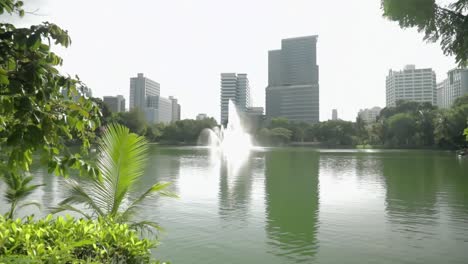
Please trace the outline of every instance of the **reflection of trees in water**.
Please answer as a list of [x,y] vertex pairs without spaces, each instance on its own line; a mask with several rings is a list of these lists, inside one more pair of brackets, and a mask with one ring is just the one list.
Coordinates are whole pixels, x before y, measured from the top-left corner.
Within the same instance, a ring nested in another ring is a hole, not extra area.
[[389,154],[383,161],[383,174],[385,178],[386,188],[386,209],[391,221],[404,223],[414,221],[418,221],[419,225],[424,223],[433,224],[435,217],[437,217],[438,209],[436,208],[437,194],[443,175],[437,176],[435,165],[436,158],[430,154],[407,152]]
[[248,213],[251,197],[253,176],[252,165],[252,159],[248,158],[243,161],[236,164],[229,163],[237,161],[231,161],[227,158],[221,158],[219,188],[219,201],[220,199],[219,212],[220,216],[225,220],[245,220]]
[[265,174],[266,208],[267,218],[266,231],[271,243],[276,249],[273,254],[291,259],[297,263],[302,262],[310,263],[318,249],[318,243],[316,238],[318,225],[317,221],[318,217],[319,202],[318,185],[318,175],[319,169],[318,162],[319,158],[317,153],[312,152],[282,151],[273,151],[266,153],[265,164],[266,171]]
[[428,152],[410,152],[394,154],[384,160],[384,168],[383,173],[385,178],[387,191],[386,200],[386,210],[390,221],[398,225],[394,226],[405,233],[412,232],[412,237],[422,237],[426,238],[439,235],[434,230],[441,225],[440,217],[448,218],[445,228],[453,229],[453,233],[457,240],[466,241],[466,237],[461,237],[467,232],[464,228],[468,214],[468,161],[459,162],[454,155]]
[[445,198],[451,211],[450,214],[453,220],[465,223],[468,218],[468,158],[455,158],[451,156],[444,159],[436,159],[434,163],[435,173],[443,176],[444,190],[447,194]]

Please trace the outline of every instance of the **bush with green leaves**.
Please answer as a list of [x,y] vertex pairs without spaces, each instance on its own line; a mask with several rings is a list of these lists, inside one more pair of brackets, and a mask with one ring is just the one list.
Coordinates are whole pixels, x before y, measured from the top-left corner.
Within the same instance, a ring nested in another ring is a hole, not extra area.
[[0,216],[0,263],[160,263],[152,260],[150,249],[156,246],[156,242],[146,239],[140,239],[136,232],[130,229],[128,225],[115,223],[101,218],[96,220],[78,219],[68,216],[54,218],[50,215],[45,218],[35,221],[32,216],[23,220],[19,219],[13,220]]

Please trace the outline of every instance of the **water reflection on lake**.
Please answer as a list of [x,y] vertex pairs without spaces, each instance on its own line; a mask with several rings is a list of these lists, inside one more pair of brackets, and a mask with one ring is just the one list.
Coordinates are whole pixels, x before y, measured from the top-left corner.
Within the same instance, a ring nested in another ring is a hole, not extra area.
[[[224,157],[215,151],[203,148],[173,148],[153,147],[151,151],[150,162],[145,176],[137,187],[142,191],[156,181],[171,181],[173,190],[181,199],[156,198],[147,201],[141,213],[142,217],[159,222],[166,230],[161,236],[161,245],[154,253],[156,257],[178,263],[468,263],[468,159],[459,159],[451,152],[421,151],[391,151],[321,150],[300,148],[256,149],[248,156],[238,157]],[[46,184],[31,197],[48,206],[53,205],[60,201],[63,188],[63,179],[46,174],[44,170],[37,168],[35,182]],[[1,202],[0,209],[4,212],[7,206]],[[26,212],[42,213],[34,209]]]

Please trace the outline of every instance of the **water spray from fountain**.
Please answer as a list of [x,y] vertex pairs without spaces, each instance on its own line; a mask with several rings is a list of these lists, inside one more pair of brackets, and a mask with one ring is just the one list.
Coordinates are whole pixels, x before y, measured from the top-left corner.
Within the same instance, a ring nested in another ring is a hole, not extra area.
[[252,146],[251,137],[245,130],[242,125],[237,109],[234,103],[230,100],[229,102],[228,123],[225,129],[221,124],[220,128],[216,127],[211,129],[207,129],[203,130],[199,138],[199,145],[206,145],[212,148],[216,148],[223,152],[223,153],[227,155],[234,154],[239,155],[248,153]]

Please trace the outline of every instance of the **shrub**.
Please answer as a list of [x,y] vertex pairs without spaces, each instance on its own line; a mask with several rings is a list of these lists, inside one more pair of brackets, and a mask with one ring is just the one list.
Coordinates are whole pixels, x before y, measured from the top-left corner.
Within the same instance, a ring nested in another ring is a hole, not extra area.
[[146,239],[140,239],[136,232],[130,229],[127,224],[120,224],[101,218],[96,220],[76,219],[70,216],[54,218],[50,215],[45,218],[35,221],[32,216],[25,219],[9,220],[0,215],[0,263],[127,263],[157,263],[152,261],[150,249],[156,246],[156,242]]

